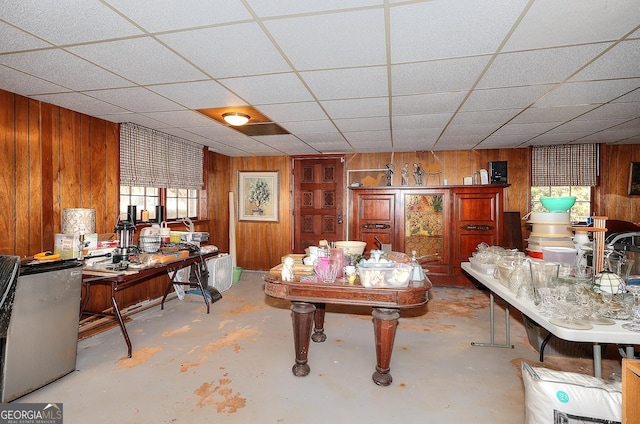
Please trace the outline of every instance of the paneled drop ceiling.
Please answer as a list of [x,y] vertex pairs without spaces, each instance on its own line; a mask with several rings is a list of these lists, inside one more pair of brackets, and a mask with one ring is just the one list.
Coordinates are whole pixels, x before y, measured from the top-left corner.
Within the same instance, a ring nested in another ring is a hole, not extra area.
[[[289,155],[328,153],[387,152],[503,148],[566,143],[640,144],[640,1],[634,0],[463,0],[402,1],[393,0],[7,0],[0,9],[0,88],[113,122],[131,122],[194,141],[228,156]],[[254,108],[290,133],[249,137],[196,111],[237,106]]]

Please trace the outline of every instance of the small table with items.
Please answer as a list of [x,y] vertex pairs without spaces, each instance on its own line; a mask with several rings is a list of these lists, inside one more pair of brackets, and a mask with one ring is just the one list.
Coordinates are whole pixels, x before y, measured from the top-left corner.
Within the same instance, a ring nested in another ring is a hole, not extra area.
[[[325,342],[324,325],[325,309],[326,303],[333,304],[368,306],[372,307],[377,363],[372,377],[374,382],[381,386],[387,386],[393,381],[390,372],[390,361],[399,314],[399,309],[418,307],[428,302],[428,291],[431,287],[431,282],[412,283],[407,287],[367,288],[359,284],[358,279],[352,284],[340,278],[333,283],[323,283],[311,279],[301,281],[299,277],[292,281],[284,281],[273,275],[266,275],[264,279],[265,283],[265,293],[270,296],[291,301],[296,362],[291,370],[296,377],[309,375],[308,354],[310,339],[316,342]],[[311,335],[312,323],[314,328]]]
[[[158,264],[152,267],[130,270],[108,272],[89,269],[83,269],[83,285],[85,289],[85,294],[81,302],[80,316],[85,315],[112,316],[117,319],[127,346],[128,357],[132,357],[132,346],[116,297],[119,291],[131,286],[148,281],[153,277],[167,273],[170,279],[161,302],[162,310],[167,296],[174,284],[187,284],[198,287],[202,294],[208,313],[210,308],[210,303],[207,297],[207,280],[201,273],[201,266],[205,266],[206,259],[217,256],[218,251],[204,254],[193,253],[186,255],[180,255],[176,254],[175,259],[169,262]],[[110,285],[110,297],[114,312],[104,311],[87,311],[86,307],[90,298],[92,286],[97,284],[104,285]],[[174,282],[178,271],[192,265],[198,265],[193,283],[187,282]]]

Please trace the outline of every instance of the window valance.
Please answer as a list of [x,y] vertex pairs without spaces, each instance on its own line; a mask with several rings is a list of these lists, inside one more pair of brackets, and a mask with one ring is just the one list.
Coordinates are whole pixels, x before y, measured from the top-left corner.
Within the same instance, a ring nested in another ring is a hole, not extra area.
[[536,146],[532,148],[532,186],[593,186],[597,185],[598,167],[598,144],[578,144],[574,145]]
[[120,127],[120,184],[129,186],[200,190],[203,186],[203,146],[168,134],[131,123],[122,123]]

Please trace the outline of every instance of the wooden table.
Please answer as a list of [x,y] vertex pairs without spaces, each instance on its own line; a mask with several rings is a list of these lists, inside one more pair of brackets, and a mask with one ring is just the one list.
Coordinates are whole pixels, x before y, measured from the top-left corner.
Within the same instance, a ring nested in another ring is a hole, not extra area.
[[[295,354],[295,362],[292,371],[295,376],[305,376],[309,374],[308,355],[310,339],[316,342],[325,342],[324,325],[325,309],[326,303],[333,304],[368,306],[372,307],[377,363],[372,378],[377,385],[388,386],[392,381],[390,370],[390,361],[400,309],[417,307],[425,304],[428,300],[428,290],[432,287],[429,281],[403,288],[366,288],[359,284],[358,279],[352,286],[342,278],[331,284],[312,281],[301,281],[285,282],[272,275],[266,275],[264,279],[265,283],[265,293],[270,296],[291,301]],[[311,335],[312,324],[314,329]]]
[[[169,277],[169,282],[161,302],[161,309],[165,308],[164,303],[173,286],[176,275],[180,269],[196,264],[202,264],[209,258],[217,256],[218,252],[204,254],[192,254],[188,257],[150,267],[137,270],[128,270],[120,273],[115,271],[111,274],[103,273],[99,276],[91,269],[83,270],[83,283],[85,290],[85,295],[81,302],[80,316],[85,315],[112,316],[117,319],[127,346],[128,357],[132,357],[132,345],[122,317],[121,311],[117,302],[116,295],[119,291],[136,284],[148,281],[152,277],[167,273]],[[97,311],[87,311],[86,307],[91,295],[91,287],[96,284],[110,285],[111,293],[111,301],[113,308],[113,312]],[[196,281],[192,283],[180,282],[175,284],[188,284],[199,287],[207,308],[207,314],[210,310],[210,303],[206,295],[207,280],[201,277],[199,267],[195,273]]]

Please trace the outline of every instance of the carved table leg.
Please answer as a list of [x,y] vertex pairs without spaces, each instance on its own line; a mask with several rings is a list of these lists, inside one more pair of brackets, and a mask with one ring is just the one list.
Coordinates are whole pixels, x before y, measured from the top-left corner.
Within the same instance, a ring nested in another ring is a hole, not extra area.
[[372,376],[373,380],[377,385],[384,386],[390,385],[392,381],[392,377],[390,373],[390,361],[395,335],[396,328],[398,323],[399,313],[397,309],[381,308],[373,308],[372,314],[373,318],[376,349],[376,356],[377,360],[376,369]]
[[327,337],[324,333],[324,320],[325,316],[326,304],[322,303],[317,303],[319,304],[315,304],[316,308],[314,319],[314,330],[311,339],[315,342],[325,342]]
[[307,362],[311,331],[314,315],[316,308],[314,304],[303,302],[292,302],[291,308],[292,314],[295,355],[295,363],[291,370],[295,376],[305,376],[309,374],[310,368]]

